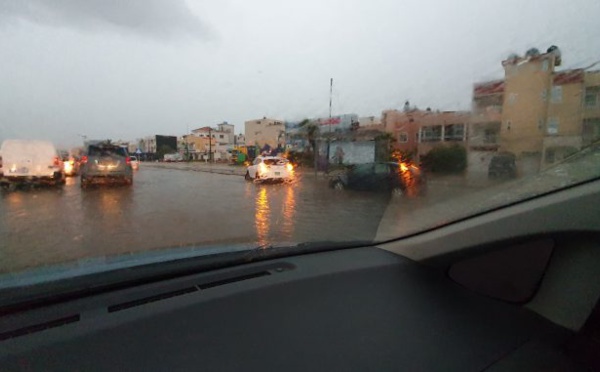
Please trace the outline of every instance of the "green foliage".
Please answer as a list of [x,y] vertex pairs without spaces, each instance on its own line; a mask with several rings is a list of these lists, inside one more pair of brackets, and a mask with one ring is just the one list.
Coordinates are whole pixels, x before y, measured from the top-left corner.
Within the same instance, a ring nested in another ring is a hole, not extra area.
[[467,166],[467,154],[465,148],[457,144],[454,144],[449,146],[445,146],[441,145],[434,148],[428,153],[421,157],[422,166],[427,170],[436,173],[455,174],[464,172]]

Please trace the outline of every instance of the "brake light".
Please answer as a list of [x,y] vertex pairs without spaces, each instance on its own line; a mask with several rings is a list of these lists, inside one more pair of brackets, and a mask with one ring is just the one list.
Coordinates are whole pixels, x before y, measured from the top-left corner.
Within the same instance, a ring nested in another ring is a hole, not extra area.
[[58,156],[55,156],[53,162],[54,166],[60,166],[60,160]]
[[86,164],[88,160],[88,157],[86,156],[82,156],[80,161],[82,164]]
[[131,165],[131,159],[128,155],[126,158],[126,163],[127,165]]

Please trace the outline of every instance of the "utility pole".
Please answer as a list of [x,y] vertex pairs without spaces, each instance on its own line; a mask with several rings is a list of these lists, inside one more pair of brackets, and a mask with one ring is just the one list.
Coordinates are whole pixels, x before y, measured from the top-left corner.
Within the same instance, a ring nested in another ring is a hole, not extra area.
[[328,173],[329,169],[330,147],[331,136],[332,114],[332,96],[333,78],[330,78],[330,86],[329,107],[329,134],[327,140],[326,161],[326,173]]
[[212,128],[210,126],[209,128],[209,163],[212,163],[212,135],[211,137],[212,132]]

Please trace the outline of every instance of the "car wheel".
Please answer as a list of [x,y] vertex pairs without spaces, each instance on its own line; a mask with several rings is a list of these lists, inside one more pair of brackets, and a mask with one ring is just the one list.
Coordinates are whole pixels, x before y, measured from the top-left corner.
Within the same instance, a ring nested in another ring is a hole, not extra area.
[[248,170],[245,175],[245,180],[247,181],[251,181],[252,179],[250,176]]
[[392,196],[395,197],[400,197],[404,195],[404,190],[400,187],[394,187],[392,190]]
[[333,189],[341,191],[345,189],[345,188],[344,184],[340,181],[336,181],[333,185]]

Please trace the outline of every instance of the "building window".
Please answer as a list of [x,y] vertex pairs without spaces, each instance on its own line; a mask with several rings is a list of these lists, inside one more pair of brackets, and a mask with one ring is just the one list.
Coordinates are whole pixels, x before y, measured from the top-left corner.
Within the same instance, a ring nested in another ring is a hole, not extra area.
[[438,125],[434,126],[423,126],[421,129],[421,142],[436,142],[441,141],[442,126],[441,125]]
[[599,91],[587,89],[585,95],[585,99],[584,97],[586,107],[591,108],[596,107],[598,104],[598,92]]
[[221,139],[225,138],[224,137],[224,135],[220,134],[219,137]]
[[407,143],[408,141],[408,136],[407,132],[399,132],[398,135],[398,142],[401,143]]
[[511,129],[512,122],[509,120],[507,120],[506,123],[506,128],[509,132]]
[[562,101],[562,86],[553,86],[551,90],[551,102],[554,103],[561,103]]
[[555,135],[558,134],[559,121],[558,118],[554,118],[549,118],[547,124],[547,134],[551,135]]
[[464,137],[464,124],[453,124],[451,125],[446,125],[444,129],[444,141],[462,141]]
[[484,131],[484,135],[483,142],[487,144],[496,144],[497,142],[497,131],[493,129],[485,129]]

